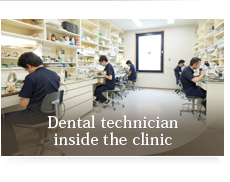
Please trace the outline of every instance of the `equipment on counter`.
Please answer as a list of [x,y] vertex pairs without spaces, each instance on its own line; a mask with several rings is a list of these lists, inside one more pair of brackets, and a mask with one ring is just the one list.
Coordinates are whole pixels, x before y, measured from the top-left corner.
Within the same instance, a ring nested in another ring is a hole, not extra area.
[[67,30],[68,31],[73,33],[78,34],[78,26],[72,23],[65,21],[63,21],[62,24],[63,29]]

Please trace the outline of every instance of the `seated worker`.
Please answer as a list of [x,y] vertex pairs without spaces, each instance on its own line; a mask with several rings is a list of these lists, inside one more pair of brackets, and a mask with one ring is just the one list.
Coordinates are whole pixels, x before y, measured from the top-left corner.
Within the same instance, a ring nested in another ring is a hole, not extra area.
[[184,60],[179,60],[178,64],[175,68],[175,69],[178,73],[180,75],[182,71],[181,69],[184,65],[185,60],[184,62]]
[[[196,83],[200,81],[204,76],[205,75],[205,71],[201,71],[201,74],[197,76],[194,76],[194,69],[198,69],[201,64],[201,60],[199,58],[195,57],[191,59],[190,64],[189,66],[185,67],[181,73],[180,78],[181,84],[182,82],[184,93],[185,91],[186,96],[195,96],[203,98],[206,98],[206,91],[201,88],[197,86],[196,87]],[[206,108],[205,103],[205,102],[202,103]]]
[[[102,74],[106,79],[106,83],[105,85],[101,85],[97,86],[94,92],[94,96],[96,96],[96,100],[94,101],[94,105],[97,105],[99,100],[101,103],[105,103],[105,106],[107,106],[110,101],[101,93],[104,92],[106,90],[113,90],[115,87],[115,74],[113,66],[109,63],[107,57],[105,56],[100,56],[99,61],[101,64],[101,65],[105,66],[105,69],[103,70],[91,70],[88,72],[98,72]],[[106,74],[103,72],[106,71]]]
[[[41,104],[45,96],[50,93],[58,91],[59,86],[60,86],[58,74],[53,71],[46,69],[43,65],[42,59],[32,52],[28,52],[21,55],[18,60],[18,65],[24,68],[29,74],[25,77],[24,84],[21,85],[21,90],[19,94],[20,100],[20,104],[22,107],[26,107],[26,109],[5,114],[1,116],[1,139],[2,147],[4,155],[10,156],[19,151],[18,144],[16,139],[14,130],[13,125],[16,124],[35,124],[43,122],[48,121],[48,116],[53,116],[56,114],[44,113],[41,110]],[[46,142],[48,141],[48,137],[47,132],[43,135],[46,137]]]
[[129,70],[125,69],[125,71],[128,73],[129,77],[128,75],[128,80],[134,81],[135,79],[136,81],[136,68],[135,67],[129,59],[126,63],[130,68]]

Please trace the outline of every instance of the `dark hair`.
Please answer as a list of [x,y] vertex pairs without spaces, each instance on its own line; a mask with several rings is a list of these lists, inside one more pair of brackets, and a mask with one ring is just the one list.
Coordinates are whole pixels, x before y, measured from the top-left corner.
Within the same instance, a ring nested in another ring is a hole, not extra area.
[[99,61],[99,62],[103,62],[104,59],[106,63],[107,61],[108,63],[108,60],[106,56],[100,56]]
[[27,52],[23,54],[19,57],[18,62],[18,66],[20,66],[24,68],[28,69],[27,64],[31,65],[32,66],[37,67],[41,65],[43,65],[43,63],[40,57],[35,54],[32,52]]
[[125,63],[127,64],[131,64],[133,63],[129,60]]
[[193,57],[190,62],[190,66],[191,66],[195,63],[199,63],[197,62],[201,61],[201,59],[197,57]]
[[184,60],[179,60],[178,65],[185,62]]

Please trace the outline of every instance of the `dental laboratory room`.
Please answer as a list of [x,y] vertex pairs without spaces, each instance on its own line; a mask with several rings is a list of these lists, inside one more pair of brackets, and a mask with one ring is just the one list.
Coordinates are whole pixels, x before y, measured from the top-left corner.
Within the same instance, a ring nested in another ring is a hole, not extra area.
[[224,19],[1,19],[1,156],[35,156],[39,155],[48,156],[174,156],[224,156],[224,150]]

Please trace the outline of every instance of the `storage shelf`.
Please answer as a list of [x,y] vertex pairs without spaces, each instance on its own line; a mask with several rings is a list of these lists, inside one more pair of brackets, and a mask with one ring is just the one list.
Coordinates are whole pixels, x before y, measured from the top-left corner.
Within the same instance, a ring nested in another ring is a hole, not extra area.
[[84,25],[91,28],[94,28],[99,27],[97,25],[92,22],[88,21],[90,20],[85,19],[81,19],[82,26],[83,25]]
[[41,40],[43,39],[37,38],[36,38],[29,36],[18,34],[4,31],[1,31],[1,35],[5,35],[17,37],[22,38],[33,40]]
[[21,28],[31,30],[43,30],[43,28],[35,25],[31,25],[27,23],[22,22],[17,20],[11,19],[1,19],[1,23],[12,26],[19,28]]
[[28,51],[32,51],[36,49],[34,48],[31,49],[20,47],[5,46],[1,45],[1,49],[14,49],[19,50],[23,51],[21,50]]
[[20,67],[16,67],[12,68],[1,68],[1,70],[24,70],[24,68]]
[[119,38],[119,36],[115,34],[111,33],[111,37],[114,37]]
[[110,49],[110,47],[108,46],[99,45],[99,47]]
[[67,48],[74,49],[81,48],[79,46],[75,46],[62,43],[58,42],[55,42],[47,40],[41,40],[39,41],[43,43],[43,47],[47,47],[46,46],[48,47],[53,46],[51,47],[62,48]]
[[208,19],[206,23],[207,24],[214,24],[214,19]]
[[73,36],[78,37],[81,35],[73,33],[65,30],[66,29],[59,29],[55,27],[48,25],[46,25],[47,30],[50,31],[62,34],[69,36]]
[[99,36],[99,39],[106,40],[106,41],[110,41],[111,40],[107,38],[102,36]]
[[66,68],[64,69],[71,68],[77,68],[75,67],[45,67],[48,69],[61,69]]
[[224,25],[224,20],[223,22],[218,25],[217,25],[215,29],[217,29],[221,26]]
[[210,33],[204,38],[206,39],[215,37],[214,36],[214,31]]
[[203,43],[198,46],[199,47],[200,47],[204,45],[204,43]]
[[89,68],[91,66],[77,66],[77,68]]
[[215,35],[215,37],[220,37],[224,36],[224,30]]
[[79,57],[95,57],[95,55],[80,55],[78,54]]
[[77,64],[73,62],[74,63],[70,62],[66,63],[62,62],[43,62],[43,64]]
[[8,59],[13,60],[11,59],[15,60],[18,60],[18,58],[16,57],[1,57],[1,59]]
[[119,50],[119,52],[125,52],[123,50]]
[[96,49],[92,49],[81,47],[81,49],[83,49],[93,51],[98,52],[98,50]]
[[111,39],[112,42],[119,43],[119,41]]
[[98,35],[94,33],[82,28],[82,30],[83,30],[85,35],[94,36],[96,36],[97,38]]
[[204,25],[197,31],[197,35],[200,31],[201,33],[202,28],[203,30],[205,25]]
[[204,34],[202,37],[198,39],[199,41],[203,39],[204,39]]
[[99,45],[97,43],[89,42],[91,41],[81,40],[82,43],[94,45]]
[[119,48],[124,48],[124,46],[120,46],[119,44]]
[[91,62],[91,63],[95,61],[76,61],[79,62]]

